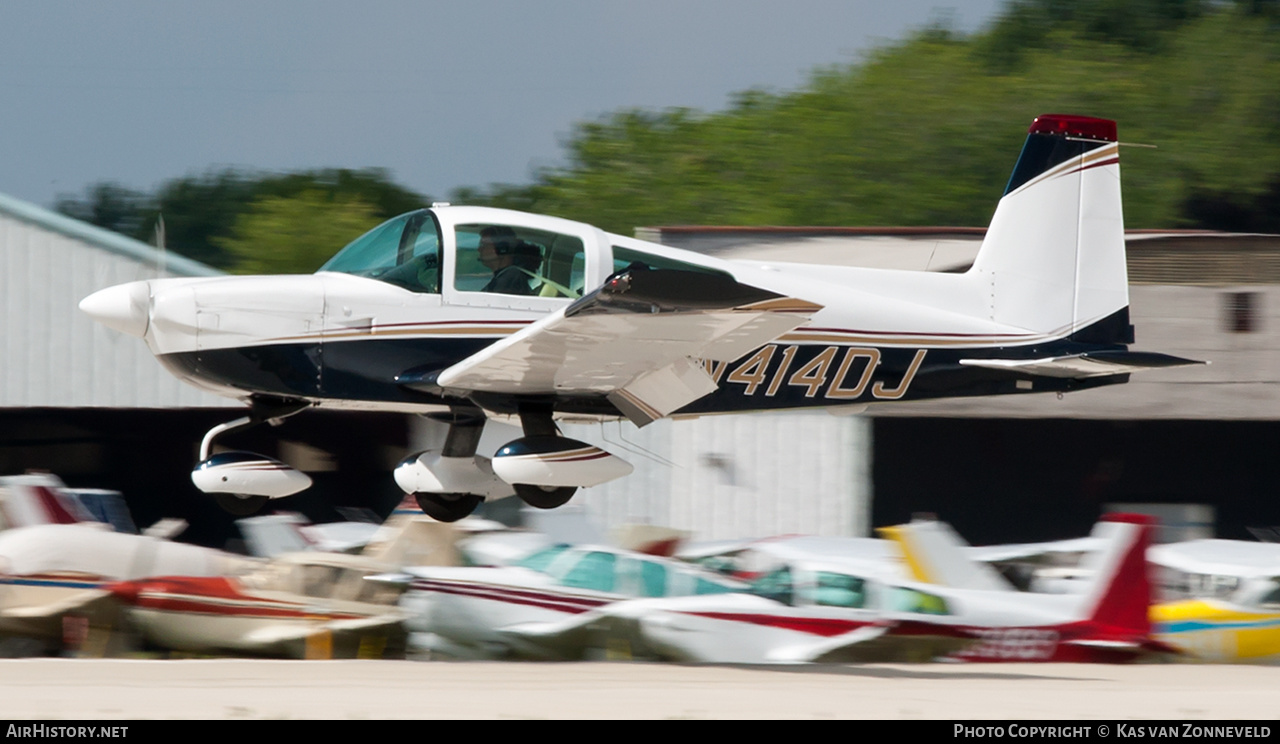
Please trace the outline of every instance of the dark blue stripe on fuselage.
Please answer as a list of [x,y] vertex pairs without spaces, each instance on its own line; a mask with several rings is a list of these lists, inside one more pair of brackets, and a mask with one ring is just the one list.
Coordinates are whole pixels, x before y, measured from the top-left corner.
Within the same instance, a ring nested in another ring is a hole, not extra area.
[[409,369],[427,367],[443,369],[489,345],[494,340],[478,338],[400,338],[396,339],[370,339],[324,343],[300,343],[208,350],[165,355],[160,359],[176,376],[197,379],[265,395],[314,399],[346,399],[372,402],[417,404],[439,402],[439,398],[405,388],[394,382],[396,376]]
[[[1121,343],[1081,343],[1077,340],[1063,339],[1030,346],[976,349],[928,348],[912,373],[919,348],[874,348],[867,346],[769,344],[761,362],[760,349],[721,366],[708,365],[720,388],[676,413],[707,413],[833,406],[891,400],[912,400],[1081,389],[1126,381],[1127,374],[1085,379],[1035,377],[1030,388],[1016,384],[1031,377],[1014,372],[959,365],[961,359],[1031,359],[1103,350],[1124,350]],[[349,400],[388,404],[443,404],[459,402],[398,385],[394,379],[406,370],[443,369],[490,345],[495,339],[469,338],[369,339],[316,344],[286,344],[193,352],[164,356],[162,361],[179,376],[188,376],[258,394],[319,400]],[[602,395],[560,399],[554,404],[557,411],[618,416],[618,411]],[[515,396],[487,394],[475,397],[482,406],[501,412],[516,412]],[[1110,336],[1110,326],[1128,325],[1108,318],[1095,325],[1109,330],[1094,336]],[[876,364],[869,376],[864,375],[874,356]],[[852,398],[847,391],[862,388],[860,394]],[[840,375],[846,355],[853,357]],[[810,375],[801,374],[811,364]],[[1083,331],[1076,338],[1091,336]]]

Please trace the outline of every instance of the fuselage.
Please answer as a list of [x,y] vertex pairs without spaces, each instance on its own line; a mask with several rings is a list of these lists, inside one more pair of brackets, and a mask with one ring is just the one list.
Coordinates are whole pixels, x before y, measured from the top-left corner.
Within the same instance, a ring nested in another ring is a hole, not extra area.
[[[116,318],[115,328],[143,336],[154,354],[177,376],[195,385],[231,397],[273,396],[335,407],[426,411],[450,406],[451,400],[403,382],[447,367],[561,309],[602,284],[609,275],[636,264],[729,276],[741,283],[822,306],[809,322],[733,361],[703,362],[718,389],[675,412],[680,415],[806,407],[830,407],[935,397],[1063,390],[1124,381],[1125,374],[1086,379],[1040,378],[1033,380],[959,364],[962,358],[1028,359],[1100,348],[1071,340],[1072,328],[1026,329],[991,321],[989,290],[980,276],[721,260],[607,233],[581,223],[502,210],[467,207],[438,207],[398,217],[354,241],[316,274],[155,280],[112,288],[90,298]],[[531,268],[527,294],[488,291],[489,268],[477,259],[481,232],[494,225],[509,227],[541,254],[540,264]],[[618,416],[604,395],[556,402],[559,414]],[[504,404],[501,394],[485,400],[485,407],[500,410]]]

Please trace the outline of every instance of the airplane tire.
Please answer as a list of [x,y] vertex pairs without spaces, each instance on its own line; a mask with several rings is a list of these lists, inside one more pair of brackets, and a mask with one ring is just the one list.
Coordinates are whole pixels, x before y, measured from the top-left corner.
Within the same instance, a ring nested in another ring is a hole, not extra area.
[[480,495],[465,493],[455,493],[443,494],[419,492],[413,495],[423,513],[440,522],[452,523],[469,516],[478,506],[483,499]]
[[266,496],[229,494],[230,493],[214,493],[213,496],[216,503],[225,511],[234,516],[245,517],[250,516],[260,511],[270,499]]
[[551,509],[559,507],[568,502],[576,492],[577,488],[572,486],[551,488],[540,486],[524,484],[514,484],[513,488],[517,496],[529,506],[540,509]]

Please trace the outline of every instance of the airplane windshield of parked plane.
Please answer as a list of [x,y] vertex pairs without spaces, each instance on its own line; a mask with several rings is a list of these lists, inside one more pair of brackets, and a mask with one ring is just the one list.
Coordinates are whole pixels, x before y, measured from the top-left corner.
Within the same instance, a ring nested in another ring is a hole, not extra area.
[[640,597],[656,597],[728,593],[742,590],[742,586],[734,582],[717,582],[693,568],[687,571],[680,570],[665,562],[612,551],[581,549],[573,549],[566,545],[555,545],[535,553],[516,563],[520,567],[546,574],[563,586]]

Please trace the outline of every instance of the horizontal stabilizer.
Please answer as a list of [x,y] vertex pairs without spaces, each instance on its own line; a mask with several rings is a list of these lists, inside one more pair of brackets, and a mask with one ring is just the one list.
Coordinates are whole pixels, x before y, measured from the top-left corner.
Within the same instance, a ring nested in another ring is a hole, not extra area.
[[962,359],[959,363],[965,366],[972,366],[1038,376],[1062,378],[1086,378],[1130,373],[1136,371],[1194,365],[1208,363],[1155,352],[1138,352],[1122,350],[1092,352],[1062,356],[1020,360],[1004,359]]

